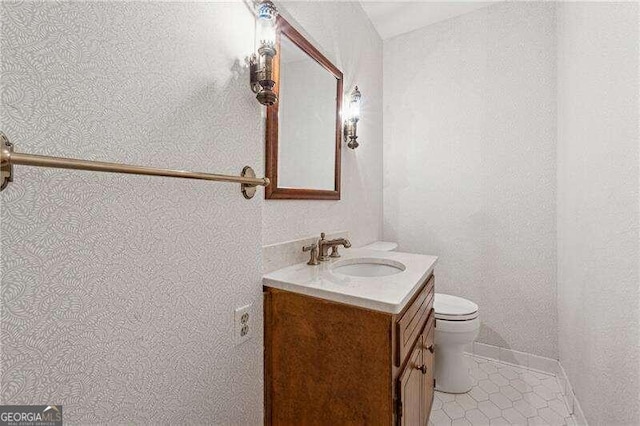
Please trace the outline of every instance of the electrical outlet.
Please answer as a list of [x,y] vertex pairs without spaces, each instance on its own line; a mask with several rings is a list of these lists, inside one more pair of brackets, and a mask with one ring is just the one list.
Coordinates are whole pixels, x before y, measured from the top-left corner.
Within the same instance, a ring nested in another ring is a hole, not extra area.
[[253,305],[250,304],[245,306],[235,309],[234,314],[234,339],[235,345],[240,345],[253,337],[254,331],[254,325],[252,309]]

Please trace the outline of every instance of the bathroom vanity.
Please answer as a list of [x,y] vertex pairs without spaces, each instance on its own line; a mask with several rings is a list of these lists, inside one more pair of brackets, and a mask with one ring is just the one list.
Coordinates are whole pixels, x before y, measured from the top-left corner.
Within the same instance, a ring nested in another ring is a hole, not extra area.
[[434,335],[435,319],[433,314],[435,257],[396,252],[380,252],[361,249],[343,250],[342,257],[312,266],[302,263],[264,275],[265,295],[265,423],[271,425],[313,424],[322,425],[366,424],[371,425],[425,425],[428,421],[434,391]]

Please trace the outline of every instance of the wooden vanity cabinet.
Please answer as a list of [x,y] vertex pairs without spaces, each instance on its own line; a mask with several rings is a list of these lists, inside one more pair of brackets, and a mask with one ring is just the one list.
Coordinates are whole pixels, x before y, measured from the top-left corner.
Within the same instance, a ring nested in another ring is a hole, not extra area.
[[435,320],[433,312],[434,278],[431,274],[400,314],[389,314],[267,287],[264,294],[265,332],[265,425],[395,425],[418,426],[427,424],[431,408],[434,387],[433,372],[434,365],[433,346]]

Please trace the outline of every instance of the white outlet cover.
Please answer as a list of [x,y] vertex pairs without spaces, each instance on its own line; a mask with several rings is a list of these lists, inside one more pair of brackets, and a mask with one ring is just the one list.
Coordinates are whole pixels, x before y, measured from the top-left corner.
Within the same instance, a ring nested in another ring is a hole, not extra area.
[[253,318],[253,303],[245,306],[235,309],[234,314],[234,344],[237,346],[251,339],[254,335],[255,322]]

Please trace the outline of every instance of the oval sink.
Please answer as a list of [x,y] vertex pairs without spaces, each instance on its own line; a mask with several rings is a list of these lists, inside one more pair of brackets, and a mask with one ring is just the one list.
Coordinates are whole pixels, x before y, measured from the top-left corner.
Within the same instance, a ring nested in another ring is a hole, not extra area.
[[332,265],[331,271],[338,274],[359,277],[380,277],[394,275],[403,272],[406,268],[404,264],[390,259],[370,258],[356,258],[339,261]]

